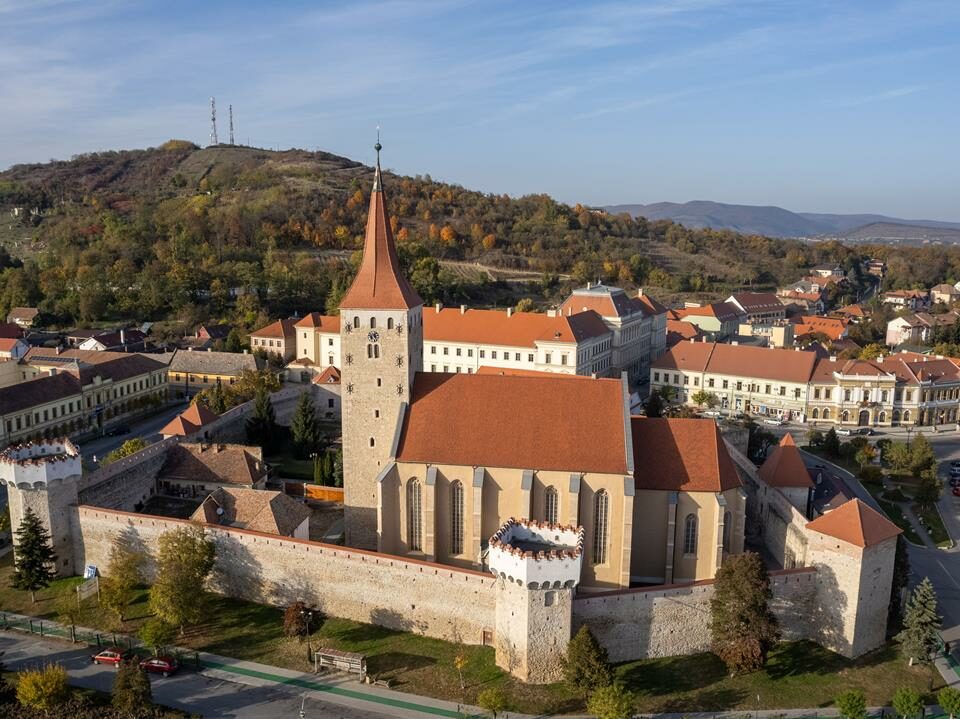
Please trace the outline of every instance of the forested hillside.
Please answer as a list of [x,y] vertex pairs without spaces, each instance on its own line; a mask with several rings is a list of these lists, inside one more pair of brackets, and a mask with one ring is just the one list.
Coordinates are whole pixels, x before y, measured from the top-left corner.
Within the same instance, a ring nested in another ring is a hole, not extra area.
[[[228,317],[249,326],[271,317],[335,306],[350,277],[362,239],[372,174],[369,167],[335,155],[294,150],[282,152],[225,146],[201,149],[183,141],[170,141],[159,148],[83,155],[68,161],[16,166],[0,174],[0,316],[12,306],[38,304],[50,322],[63,325],[124,320],[177,320],[186,325],[203,319]],[[689,230],[668,221],[653,222],[561,204],[542,194],[518,198],[480,193],[423,177],[400,177],[387,173],[386,184],[394,229],[406,268],[426,301],[504,303],[526,294],[539,304],[555,300],[574,283],[601,280],[629,287],[645,284],[669,299],[687,293],[722,295],[740,287],[768,288],[797,278],[810,263],[839,260],[852,267],[859,257],[875,254],[888,258],[895,287],[960,278],[960,250],[845,247],[835,243],[807,244],[712,230]],[[506,286],[471,268],[476,265],[531,271],[529,284]]]

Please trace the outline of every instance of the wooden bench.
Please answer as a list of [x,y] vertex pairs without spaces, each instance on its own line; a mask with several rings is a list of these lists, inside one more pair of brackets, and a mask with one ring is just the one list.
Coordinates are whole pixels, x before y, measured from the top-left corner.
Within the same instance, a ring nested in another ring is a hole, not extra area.
[[367,668],[365,655],[333,649],[321,648],[314,652],[315,671],[323,668],[336,670],[359,675],[360,681],[364,681],[367,675]]

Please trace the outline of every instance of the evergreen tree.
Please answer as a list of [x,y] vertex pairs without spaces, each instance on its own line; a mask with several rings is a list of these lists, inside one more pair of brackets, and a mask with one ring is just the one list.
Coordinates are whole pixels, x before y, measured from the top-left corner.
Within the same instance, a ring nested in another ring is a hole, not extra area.
[[586,695],[600,687],[604,687],[612,684],[613,676],[606,651],[601,646],[585,624],[568,643],[566,655],[563,661],[563,669],[566,682]]
[[145,715],[150,710],[152,699],[152,692],[149,678],[147,677],[146,672],[139,667],[138,661],[134,658],[123,662],[119,665],[112,690],[111,705],[128,716],[136,717]]
[[904,654],[908,657],[910,665],[916,660],[922,663],[927,663],[936,646],[938,634],[942,620],[937,611],[937,598],[931,582],[927,577],[916,587],[907,602],[903,623],[903,629],[896,637],[901,643]]
[[646,414],[647,417],[658,418],[662,416],[663,412],[663,401],[659,392],[657,391],[651,391],[645,406]]
[[910,565],[906,542],[902,534],[897,539],[888,615],[888,626],[893,627],[899,626],[902,616],[902,604],[901,599],[903,591],[906,587],[909,579]]
[[300,395],[291,424],[290,428],[294,446],[294,454],[301,459],[307,457],[309,453],[317,449],[321,438],[321,433],[310,391],[306,391]]
[[734,674],[757,670],[765,663],[768,652],[780,637],[777,620],[769,608],[771,594],[769,576],[759,555],[751,551],[726,558],[716,575],[714,596],[711,600],[711,626],[713,650]]
[[254,412],[246,421],[246,430],[248,441],[252,444],[261,446],[265,453],[274,448],[276,440],[276,422],[274,409],[271,401],[269,392],[265,386],[259,386],[256,391],[255,398]]
[[216,414],[222,414],[228,410],[226,396],[222,384],[218,379],[211,392],[208,402],[208,408]]
[[839,438],[834,427],[830,427],[826,434],[824,436],[822,446],[825,453],[831,457],[838,457],[840,453],[840,443]]
[[324,485],[334,485],[335,472],[334,463],[335,465],[334,455],[330,452],[324,452],[322,460],[322,468]]
[[228,334],[224,346],[224,350],[233,353],[241,353],[244,348],[244,341],[243,336],[239,329],[233,327]]
[[344,482],[343,463],[343,456],[342,449],[337,449],[334,455],[333,462],[333,469],[332,484],[336,487],[343,487]]
[[52,548],[50,535],[36,514],[28,507],[15,534],[14,557],[15,568],[12,579],[12,587],[30,591],[32,603],[36,601],[35,594],[37,590],[47,587],[56,575],[56,555]]

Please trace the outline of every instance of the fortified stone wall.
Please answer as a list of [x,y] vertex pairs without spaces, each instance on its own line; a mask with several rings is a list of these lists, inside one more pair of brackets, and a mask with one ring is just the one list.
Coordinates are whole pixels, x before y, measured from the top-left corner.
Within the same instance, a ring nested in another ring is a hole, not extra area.
[[[482,644],[484,633],[495,627],[496,579],[488,574],[308,541],[225,527],[207,527],[217,546],[217,561],[210,588],[225,595],[283,607],[299,599],[330,615],[469,644]],[[79,506],[75,509],[74,542],[79,566],[94,564],[103,571],[107,566],[111,544],[116,537],[148,553],[154,550],[161,533],[190,525],[186,521]],[[147,566],[148,579],[155,568]]]
[[[621,590],[580,596],[573,600],[573,632],[586,624],[615,662],[690,654],[708,651],[710,647],[710,601],[714,593],[714,580],[706,580],[692,584]],[[772,609],[778,618],[785,640],[817,639],[815,629],[811,627],[807,617],[813,616],[817,592],[816,569],[805,568],[771,573]]]
[[134,454],[112,463],[83,477],[79,485],[79,503],[124,511],[134,511],[137,505],[145,503],[155,492],[155,480],[164,463],[167,451],[178,442],[176,438],[170,438],[153,444]]

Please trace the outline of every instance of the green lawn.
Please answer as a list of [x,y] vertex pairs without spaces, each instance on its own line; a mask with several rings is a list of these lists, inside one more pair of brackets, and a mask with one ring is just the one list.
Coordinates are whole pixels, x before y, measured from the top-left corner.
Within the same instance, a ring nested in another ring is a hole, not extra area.
[[912,509],[925,526],[930,527],[930,537],[934,543],[941,547],[949,548],[953,544],[945,527],[941,516],[936,505],[929,505],[913,504]]
[[[617,667],[617,675],[636,693],[638,712],[745,710],[760,708],[828,707],[836,694],[847,688],[863,688],[870,704],[886,704],[897,687],[906,684],[926,692],[930,681],[935,689],[941,685],[939,675],[927,667],[909,667],[891,646],[852,662],[808,642],[781,644],[772,654],[765,670],[748,675],[730,678],[721,662],[712,654],[628,662]],[[327,618],[314,628],[311,644],[366,654],[370,673],[392,681],[395,689],[456,701],[475,702],[478,692],[491,685],[502,685],[514,710],[529,713],[584,712],[584,700],[562,684],[540,686],[518,683],[496,667],[491,647],[466,646],[337,618]],[[224,655],[302,671],[308,670],[306,644],[282,635],[282,610],[212,595],[207,608],[209,620],[187,630],[177,644]],[[37,604],[31,604],[28,593],[9,588],[11,562],[9,556],[0,561],[0,609],[55,620],[56,595],[80,581],[76,578],[60,580],[38,594]],[[139,591],[128,618],[121,626],[97,606],[86,606],[80,625],[133,634],[149,615],[146,589]],[[453,660],[459,650],[466,653],[465,692],[461,692]]]

